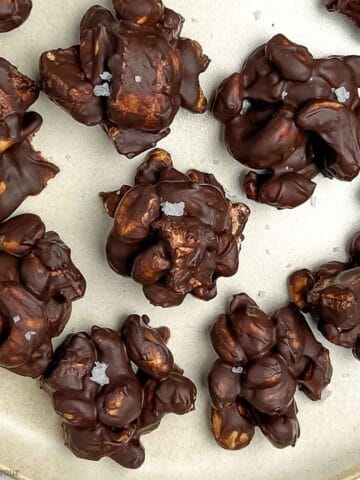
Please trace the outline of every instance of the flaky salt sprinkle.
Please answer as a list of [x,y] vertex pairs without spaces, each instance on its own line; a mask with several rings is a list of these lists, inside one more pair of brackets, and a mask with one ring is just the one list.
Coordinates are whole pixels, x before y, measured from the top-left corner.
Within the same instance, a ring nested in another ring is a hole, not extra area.
[[108,367],[107,363],[101,362],[95,362],[95,364],[91,372],[91,375],[90,380],[102,386],[106,385],[110,383],[109,377],[106,375],[106,371]]
[[320,402],[324,402],[332,395],[332,391],[328,389],[327,389],[325,390],[324,390],[321,396],[321,398]]
[[238,367],[234,367],[232,368],[232,372],[236,374],[240,374],[243,373],[244,369],[240,366]]
[[261,10],[257,9],[259,10],[254,11],[253,14],[256,21],[260,19],[262,14]]
[[14,316],[13,319],[14,323],[17,323],[21,321],[21,317],[18,315]]
[[109,97],[110,95],[110,88],[108,83],[104,83],[101,85],[96,85],[93,90],[94,95],[98,97],[104,96],[105,97]]
[[134,79],[136,83],[141,83],[142,79],[142,77],[138,75],[135,75]]
[[110,82],[112,79],[112,74],[110,72],[106,71],[104,71],[100,76],[101,80],[105,81],[106,82]]
[[26,332],[24,336],[27,341],[30,341],[32,337],[36,335],[37,333],[34,331],[29,331],[27,332]]
[[282,100],[286,100],[285,99],[288,95],[288,93],[285,89],[282,93]]
[[336,96],[339,103],[346,103],[346,102],[350,97],[350,93],[346,88],[345,86],[339,86],[341,87],[331,89],[332,91]]
[[171,216],[175,216],[180,217],[184,215],[185,206],[184,202],[173,203],[166,201],[165,201],[161,203],[162,212],[166,215]]
[[248,99],[244,99],[243,101],[242,108],[240,113],[241,115],[245,115],[251,107],[251,103]]

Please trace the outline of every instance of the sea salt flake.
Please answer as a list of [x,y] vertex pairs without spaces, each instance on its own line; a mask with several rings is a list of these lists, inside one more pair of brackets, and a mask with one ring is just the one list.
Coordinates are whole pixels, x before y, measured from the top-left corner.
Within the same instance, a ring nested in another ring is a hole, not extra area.
[[92,370],[90,380],[102,386],[106,385],[110,383],[109,377],[106,375],[106,371],[108,367],[107,363],[101,362],[95,362],[95,365]]
[[254,11],[253,14],[256,21],[260,19],[262,14],[261,10],[257,9],[259,10]]
[[100,73],[100,77],[103,81],[107,82],[110,82],[112,79],[112,74],[110,72],[106,71],[104,71],[101,75]]
[[241,115],[245,115],[251,107],[251,103],[248,99],[244,99],[243,101],[242,108],[240,113]]
[[240,366],[238,367],[234,367],[232,368],[232,372],[236,374],[240,374],[243,373],[244,369]]
[[288,95],[288,93],[285,89],[282,93],[282,100],[286,100],[285,99]]
[[135,75],[134,79],[136,83],[141,83],[142,79],[142,77],[138,75]]
[[134,362],[130,361],[130,363],[131,367],[135,374],[136,374],[139,369],[138,367]]
[[238,194],[226,189],[225,190],[225,195],[227,199],[235,203],[238,202],[242,201],[241,200],[240,196]]
[[350,97],[350,93],[346,88],[345,86],[343,86],[336,88],[332,88],[333,93],[335,94],[339,103],[346,103],[346,102]]
[[171,216],[175,216],[180,217],[184,215],[185,206],[184,202],[173,203],[166,201],[165,201],[161,203],[162,210],[165,215]]
[[14,316],[13,319],[14,323],[17,323],[21,321],[21,317],[18,315]]
[[24,336],[27,341],[30,341],[32,337],[36,335],[37,333],[34,331],[29,331],[27,332],[26,332]]
[[101,85],[96,85],[93,90],[94,95],[98,97],[104,96],[105,97],[109,97],[110,95],[110,90],[109,85],[108,83],[104,83]]
[[332,395],[332,391],[328,389],[327,389],[325,390],[324,390],[321,396],[321,398],[320,402],[324,402]]

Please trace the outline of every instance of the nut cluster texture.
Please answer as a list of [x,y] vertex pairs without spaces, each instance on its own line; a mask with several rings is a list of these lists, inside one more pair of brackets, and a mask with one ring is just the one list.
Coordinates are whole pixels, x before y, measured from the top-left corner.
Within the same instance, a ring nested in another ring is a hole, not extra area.
[[53,177],[58,173],[59,169],[54,165],[46,161],[40,153],[35,151],[31,143],[32,137],[40,128],[42,124],[42,118],[38,113],[28,110],[37,99],[39,95],[39,89],[34,81],[22,73],[4,58],[0,58],[0,222],[11,215],[27,196],[39,194]]
[[294,208],[308,200],[313,193],[316,186],[313,180],[320,173],[326,177],[347,181],[351,181],[358,175],[360,167],[360,128],[358,87],[360,83],[360,57],[352,56],[315,59],[305,47],[295,44],[282,35],[276,35],[266,44],[259,47],[249,56],[240,73],[235,73],[225,80],[218,89],[213,108],[214,114],[225,126],[225,141],[230,154],[238,161],[251,169],[242,180],[247,198],[279,208]]
[[166,327],[150,328],[148,316],[131,315],[127,318],[120,332],[114,330],[97,327],[91,328],[91,334],[81,333],[70,336],[56,351],[53,359],[41,380],[42,387],[51,397],[55,411],[60,416],[65,444],[78,457],[96,461],[104,457],[108,457],[126,468],[139,468],[144,461],[145,453],[140,440],[141,435],[149,433],[157,428],[165,415],[171,413],[182,415],[193,410],[196,398],[196,387],[174,362],[173,355],[166,345],[171,333]]
[[32,0],[0,0],[0,33],[7,32],[12,30],[18,27],[24,23],[30,15],[32,8]]
[[180,36],[184,19],[175,12],[164,7],[161,0],[113,0],[116,16],[111,11],[96,5],[87,11],[80,24],[80,45],[46,52],[41,56],[40,69],[43,89],[51,99],[71,114],[77,121],[90,126],[101,125],[120,153],[130,158],[156,145],[158,141],[170,133],[170,125],[181,106],[194,113],[204,113],[207,108],[207,101],[199,83],[199,75],[208,67],[209,59],[202,52],[201,46],[197,42]]
[[62,332],[71,315],[72,303],[84,295],[86,285],[83,277],[71,260],[70,250],[55,232],[46,232],[45,225],[38,216],[31,214],[23,214],[10,219],[0,224],[0,366],[18,374],[35,378],[41,375],[49,363],[53,352],[51,340]]
[[352,348],[356,358],[360,359],[360,233],[357,233],[352,240],[349,250],[349,260],[345,262],[333,261],[325,263],[313,271],[302,269],[295,272],[289,277],[289,288],[292,301],[302,311],[310,314],[317,323],[320,330],[327,340],[337,345],[347,348]]
[[158,149],[151,152],[146,159],[139,167],[135,176],[134,186],[123,186],[116,191],[101,194],[108,214],[114,218],[114,225],[107,242],[107,255],[108,261],[113,270],[122,275],[128,275],[143,286],[144,294],[153,305],[165,307],[180,305],[188,293],[204,300],[210,300],[217,295],[216,281],[221,276],[233,276],[238,269],[240,245],[243,231],[250,212],[247,206],[241,203],[233,203],[227,199],[223,188],[212,175],[195,170],[191,170],[184,174],[175,169],[169,153],[163,150]]
[[242,293],[234,296],[226,314],[220,315],[211,328],[210,333],[213,346],[219,358],[213,364],[208,375],[208,382],[211,401],[211,429],[217,443],[223,448],[231,450],[239,450],[249,445],[258,426],[275,447],[282,448],[295,445],[300,433],[300,429],[297,417],[297,408],[294,398],[297,384],[311,400],[320,400],[322,393],[331,380],[332,370],[328,350],[317,341],[301,313],[292,304],[281,308],[272,316],[266,315],[248,295]]

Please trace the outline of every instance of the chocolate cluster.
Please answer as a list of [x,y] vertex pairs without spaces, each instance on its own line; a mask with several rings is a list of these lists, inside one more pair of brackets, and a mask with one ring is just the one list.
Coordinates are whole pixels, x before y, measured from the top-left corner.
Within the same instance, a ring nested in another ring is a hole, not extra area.
[[252,299],[242,293],[234,296],[226,314],[220,316],[211,328],[211,340],[214,348],[219,357],[214,363],[208,375],[208,382],[212,406],[211,413],[211,426],[214,437],[218,444],[225,449],[236,450],[246,447],[252,440],[256,426],[260,427],[264,435],[278,448],[294,446],[300,433],[294,396],[297,384],[311,400],[319,400],[324,389],[330,382],[332,371],[328,350],[317,342],[301,313],[291,305],[281,308],[271,317],[265,314]]
[[67,446],[78,457],[90,460],[99,460],[103,457],[108,457],[127,468],[138,468],[144,461],[145,453],[140,440],[141,435],[151,432],[158,427],[165,414],[172,413],[183,415],[193,410],[196,398],[196,387],[187,377],[183,376],[183,371],[174,362],[173,356],[166,344],[171,334],[166,327],[154,328],[149,326],[149,318],[145,316],[132,315],[127,318],[120,333],[110,329],[92,327],[90,335],[82,333],[70,336],[56,351],[53,360],[41,380],[42,387],[52,398],[55,411],[61,418],[64,439]]
[[71,261],[70,251],[55,232],[46,232],[44,224],[37,215],[25,214],[10,219],[0,224],[0,366],[17,374],[34,378],[42,375],[50,360],[53,353],[51,339],[61,333],[70,316],[73,301],[83,296],[85,289],[85,280]]
[[143,286],[144,294],[153,305],[167,307],[181,304],[188,293],[204,300],[210,300],[217,295],[216,282],[219,276],[233,276],[238,270],[240,245],[243,231],[250,213],[248,207],[242,203],[233,204],[227,199],[223,188],[216,180],[213,175],[193,170],[183,174],[174,168],[170,154],[163,150],[158,149],[151,152],[137,170],[133,187],[125,185],[114,192],[101,194],[108,214],[114,218],[114,226],[108,238],[107,247],[107,258],[112,269],[119,274],[130,276]]
[[10,31],[18,27],[27,20],[30,14],[32,7],[32,0],[0,0],[0,33]]
[[41,128],[42,118],[38,113],[26,110],[38,99],[39,90],[35,83],[28,77],[22,74],[4,58],[0,58],[0,222],[8,217],[23,201],[27,196],[39,194],[45,187],[48,181],[58,173],[58,168],[44,159],[41,154],[35,151],[31,144],[32,136]]
[[349,262],[332,261],[324,264],[312,272],[310,270],[304,269],[294,272],[289,279],[289,287],[292,301],[302,312],[309,312],[317,323],[320,331],[331,343],[347,348],[352,348],[356,358],[360,359],[360,232],[352,240],[349,251]]
[[173,11],[164,7],[161,0],[113,0],[116,17],[108,10],[97,5],[89,9],[82,20],[80,28],[80,44],[64,50],[60,49],[46,52],[41,56],[40,69],[43,89],[51,99],[65,109],[78,121],[90,126],[101,125],[114,144],[119,153],[130,158],[156,145],[158,141],[170,133],[169,127],[181,106],[194,113],[204,113],[207,108],[207,102],[199,83],[199,76],[208,66],[209,60],[202,52],[201,46],[197,42],[180,36],[184,19]]
[[336,11],[350,18],[356,25],[360,27],[360,4],[358,0],[327,0],[326,5],[327,9],[331,12]]
[[313,179],[320,173],[326,177],[350,181],[358,175],[360,167],[360,129],[358,88],[360,84],[360,57],[354,56],[315,59],[306,48],[290,41],[282,35],[276,35],[266,44],[259,47],[250,55],[241,72],[233,74],[220,85],[214,104],[214,114],[225,126],[225,140],[229,151],[234,158],[244,165],[261,172],[249,171],[242,182],[248,198],[282,209],[296,207],[310,198],[316,186]]

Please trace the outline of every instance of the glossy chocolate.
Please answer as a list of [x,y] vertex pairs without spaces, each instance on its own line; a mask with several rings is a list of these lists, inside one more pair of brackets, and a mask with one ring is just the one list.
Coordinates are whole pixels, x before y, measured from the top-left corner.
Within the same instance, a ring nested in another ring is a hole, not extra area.
[[71,336],[57,349],[51,362],[41,379],[41,386],[51,396],[55,411],[61,418],[64,440],[69,449],[78,457],[91,460],[98,460],[107,456],[126,468],[139,468],[146,457],[140,441],[141,435],[148,433],[158,427],[165,414],[172,413],[183,415],[193,410],[196,397],[196,389],[194,385],[173,362],[173,357],[166,344],[170,336],[169,330],[165,326],[156,329],[149,326],[149,318],[145,316],[131,315],[125,322],[120,333],[110,329],[93,327],[90,335],[79,333]]
[[331,380],[332,370],[328,351],[315,338],[300,312],[292,304],[281,308],[270,317],[265,314],[252,299],[242,292],[234,296],[226,314],[221,315],[212,326],[210,332],[212,344],[219,357],[212,366],[208,375],[208,383],[212,407],[211,414],[211,428],[216,441],[222,448],[236,450],[246,447],[252,439],[257,425],[277,448],[295,446],[300,430],[296,415],[297,409],[294,399],[297,384],[311,400],[320,400],[323,391]]
[[169,152],[158,149],[151,152],[137,170],[134,187],[124,186],[115,191],[101,194],[108,214],[114,218],[114,227],[108,238],[107,247],[107,256],[109,264],[114,271],[121,275],[128,275],[143,286],[144,294],[152,304],[164,307],[179,305],[189,293],[203,300],[209,300],[217,296],[216,283],[218,276],[233,276],[238,268],[240,244],[243,238],[242,234],[250,212],[247,206],[240,203],[234,204],[226,198],[224,190],[212,175],[193,170],[184,174],[174,169]]
[[358,87],[360,83],[360,57],[352,56],[315,59],[305,47],[293,43],[282,35],[276,35],[266,44],[259,47],[251,54],[240,73],[235,73],[225,80],[218,89],[213,108],[214,114],[225,126],[225,141],[231,155],[242,164],[251,168],[243,180],[243,185],[248,198],[280,208],[293,208],[307,201],[313,193],[316,186],[313,179],[320,173],[327,177],[351,182],[360,172],[360,132]]
[[22,74],[11,64],[6,60],[0,57],[0,222],[12,214],[27,196],[39,194],[45,187],[50,179],[58,173],[58,168],[44,159],[40,153],[35,151],[31,144],[32,136],[41,128],[42,120],[40,115],[35,112],[27,111],[32,104],[37,100],[39,93],[37,85],[28,77]]
[[332,12],[336,11],[348,17],[358,26],[360,26],[360,5],[358,0],[327,0],[326,6],[328,10]]
[[26,21],[30,14],[32,7],[32,0],[0,0],[0,32],[7,32],[12,30],[18,27]]
[[83,296],[85,291],[85,280],[72,262],[69,248],[62,241],[55,232],[46,232],[44,224],[38,216],[30,214],[23,214],[0,224],[0,366],[20,375],[36,378],[42,374],[49,363],[52,355],[52,339],[61,333],[70,317],[72,302]]
[[319,329],[330,342],[346,348],[352,348],[355,357],[359,359],[360,333],[360,232],[353,239],[350,245],[348,262],[329,262],[322,265],[314,271],[304,269],[294,272],[289,279],[289,288],[292,301],[302,311],[309,312],[317,323]]
[[76,120],[87,125],[101,125],[114,144],[119,153],[131,158],[140,153],[155,146],[158,141],[170,133],[170,125],[181,106],[194,113],[204,113],[207,108],[207,102],[199,83],[199,75],[207,69],[210,61],[202,52],[201,46],[195,41],[180,37],[183,22],[183,18],[175,12],[164,7],[161,0],[112,0],[117,16],[100,6],[94,6],[87,11],[80,25],[80,44],[64,50],[60,49],[43,53],[40,62],[40,70],[43,88],[50,98],[71,114]]

